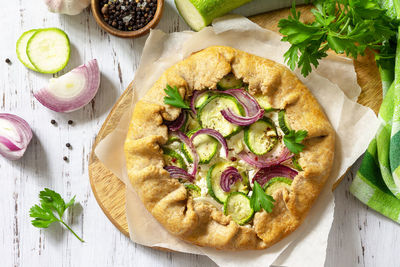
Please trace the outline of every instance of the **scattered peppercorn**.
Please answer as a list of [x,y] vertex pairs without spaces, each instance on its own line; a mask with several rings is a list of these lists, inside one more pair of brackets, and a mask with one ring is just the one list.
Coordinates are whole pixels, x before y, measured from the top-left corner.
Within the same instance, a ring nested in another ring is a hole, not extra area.
[[51,121],[51,124],[55,125],[56,123],[56,122],[53,118]]
[[68,157],[64,156],[63,159],[64,161],[68,161]]
[[68,124],[71,125],[73,124],[73,121],[72,120],[68,120]]
[[71,147],[71,144],[70,143],[66,143],[66,147],[69,148]]
[[6,58],[5,61],[7,64],[11,64],[11,60],[8,58]]
[[124,31],[128,31],[137,30],[145,26],[153,19],[157,9],[157,0],[100,0],[100,8],[105,22],[111,26],[117,29]]

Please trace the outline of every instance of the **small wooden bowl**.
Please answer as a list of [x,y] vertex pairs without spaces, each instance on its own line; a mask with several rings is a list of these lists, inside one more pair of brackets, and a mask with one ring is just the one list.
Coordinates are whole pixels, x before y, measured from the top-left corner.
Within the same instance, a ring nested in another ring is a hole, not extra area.
[[99,0],[91,0],[91,9],[94,17],[98,25],[103,29],[109,33],[118,37],[127,38],[134,38],[139,37],[148,33],[151,29],[156,27],[160,20],[162,16],[164,7],[164,0],[157,0],[157,8],[153,18],[149,23],[142,28],[134,31],[122,31],[115,28],[109,25],[104,21],[99,4]]

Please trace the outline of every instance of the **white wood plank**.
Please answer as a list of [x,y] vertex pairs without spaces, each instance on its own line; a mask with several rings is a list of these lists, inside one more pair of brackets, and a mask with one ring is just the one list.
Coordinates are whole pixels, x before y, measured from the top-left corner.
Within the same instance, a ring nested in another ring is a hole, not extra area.
[[[176,253],[162,252],[141,246],[133,243],[119,232],[107,219],[97,204],[90,189],[87,170],[88,157],[95,135],[115,101],[132,79],[140,60],[141,53],[146,37],[133,40],[120,39],[107,34],[97,26],[89,10],[77,16],[71,17],[49,13],[41,1],[18,0],[8,2],[0,10],[0,112],[10,112],[21,116],[29,122],[35,134],[33,141],[22,160],[13,162],[0,158],[0,208],[2,215],[0,219],[0,250],[1,266],[215,266],[207,257]],[[71,114],[59,114],[49,111],[36,101],[31,93],[44,85],[51,76],[38,74],[28,70],[18,62],[15,53],[15,43],[21,33],[30,28],[59,27],[67,32],[73,45],[71,59],[66,71],[92,58],[98,58],[102,72],[101,89],[92,103],[84,108]],[[350,173],[335,192],[336,199],[335,218],[329,241],[326,266],[400,266],[400,260],[396,254],[400,233],[400,229],[397,224],[370,210],[349,194],[348,190],[352,177]],[[45,187],[49,187],[68,197],[76,195],[80,204],[68,213],[68,217],[77,233],[87,242],[83,244],[59,225],[43,230],[39,230],[31,226],[28,213],[31,206],[38,201],[37,193]],[[172,2],[167,0],[163,18],[157,28],[167,32],[187,30],[187,25],[178,15]],[[50,119],[55,119],[59,125],[54,126],[50,124]],[[4,62],[5,58],[11,58],[11,66]],[[72,143],[72,150],[65,147],[67,142]],[[63,162],[63,156],[68,156],[70,162]],[[72,127],[66,123],[69,119],[74,121]]]

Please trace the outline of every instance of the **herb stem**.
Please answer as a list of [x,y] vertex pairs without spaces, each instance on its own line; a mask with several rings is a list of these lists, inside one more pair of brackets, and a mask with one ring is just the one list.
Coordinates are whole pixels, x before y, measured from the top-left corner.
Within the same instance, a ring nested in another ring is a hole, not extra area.
[[67,229],[73,233],[75,237],[81,241],[82,243],[86,242],[76,234],[64,221],[60,220],[60,221]]

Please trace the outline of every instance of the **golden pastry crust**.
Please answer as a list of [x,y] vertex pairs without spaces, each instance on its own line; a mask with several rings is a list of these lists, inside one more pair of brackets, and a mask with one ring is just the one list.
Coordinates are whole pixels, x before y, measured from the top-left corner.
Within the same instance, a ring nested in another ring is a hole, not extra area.
[[[334,154],[335,133],[319,104],[306,87],[294,74],[285,67],[275,62],[228,47],[213,46],[196,53],[166,70],[145,96],[135,105],[125,145],[125,151],[128,173],[131,183],[149,212],[171,233],[193,244],[227,250],[264,249],[276,243],[295,230],[301,223],[319,194],[329,175],[332,166]],[[169,173],[163,169],[164,164],[161,146],[166,143],[168,136],[167,127],[163,124],[164,120],[175,120],[178,116],[181,109],[163,104],[164,93],[165,85],[177,86],[181,95],[187,98],[191,96],[194,90],[216,89],[217,82],[230,72],[247,83],[251,94],[262,94],[267,97],[273,108],[286,109],[287,120],[294,130],[308,130],[308,135],[304,142],[306,146],[300,154],[299,162],[304,169],[294,179],[290,192],[285,188],[275,191],[273,196],[276,201],[272,213],[267,213],[263,210],[255,214],[253,228],[241,226],[210,204],[192,200],[183,184],[169,177]]]

